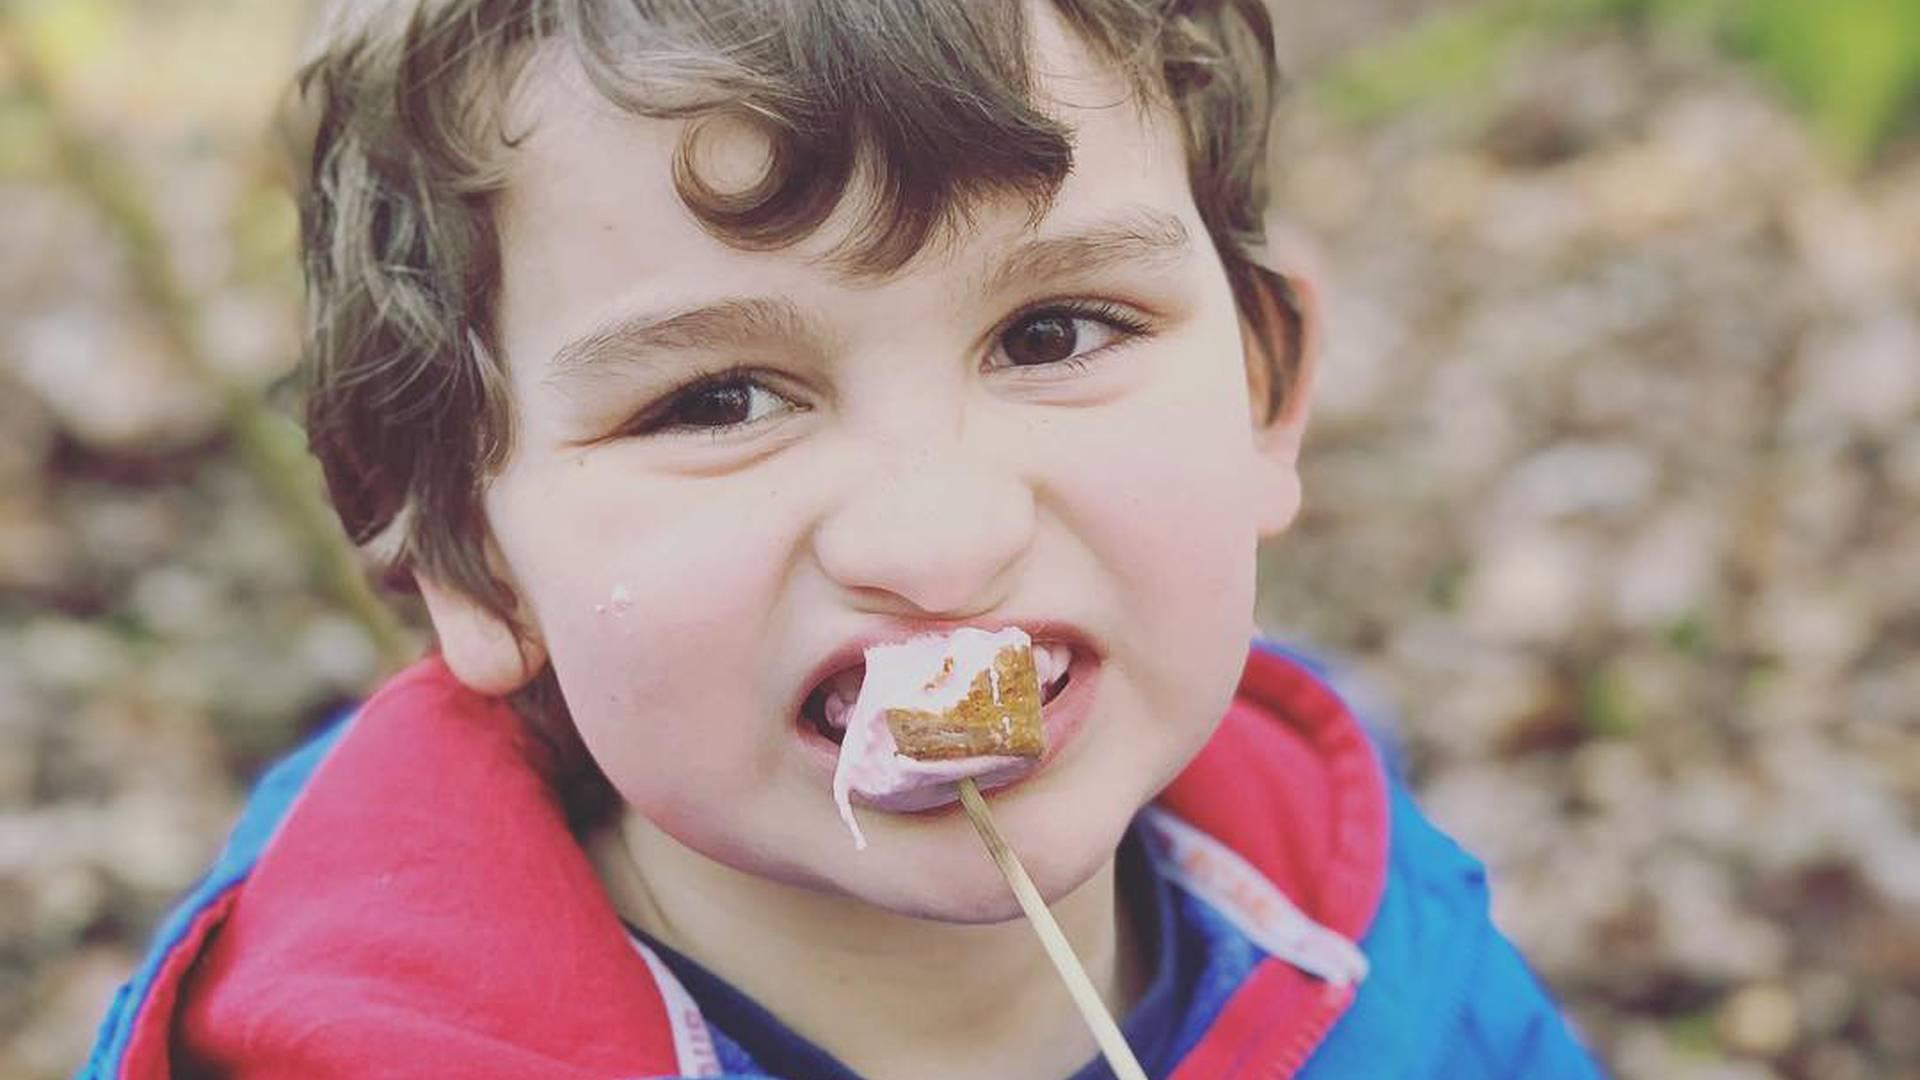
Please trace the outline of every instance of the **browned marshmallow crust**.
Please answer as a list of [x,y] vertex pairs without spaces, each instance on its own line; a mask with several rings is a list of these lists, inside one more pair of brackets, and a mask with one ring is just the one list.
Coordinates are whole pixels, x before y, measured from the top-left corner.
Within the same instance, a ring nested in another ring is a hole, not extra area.
[[[919,760],[941,760],[981,756],[1039,757],[1046,748],[1040,717],[1041,693],[1030,649],[1006,646],[997,652],[992,665],[998,678],[999,694],[997,703],[989,673],[981,670],[974,678],[965,697],[943,713],[904,709],[887,709],[884,717],[902,755]],[[954,674],[950,658],[940,674],[926,686],[930,691]]]

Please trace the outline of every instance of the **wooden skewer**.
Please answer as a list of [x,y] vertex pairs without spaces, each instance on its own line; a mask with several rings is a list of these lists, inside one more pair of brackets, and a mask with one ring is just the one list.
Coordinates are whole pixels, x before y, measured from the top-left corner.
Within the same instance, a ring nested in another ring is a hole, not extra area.
[[957,784],[963,807],[1015,896],[1118,1080],[1146,1080],[1145,1074],[1055,920],[1019,860],[1000,835],[975,781],[965,778]]

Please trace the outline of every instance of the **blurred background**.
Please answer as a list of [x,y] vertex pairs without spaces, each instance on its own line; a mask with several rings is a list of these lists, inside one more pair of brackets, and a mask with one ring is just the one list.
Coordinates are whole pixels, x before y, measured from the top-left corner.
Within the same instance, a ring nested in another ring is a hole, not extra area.
[[[1920,29],[1916,0],[1275,0],[1284,56],[1297,80],[1276,155],[1278,207],[1325,265],[1329,323],[1301,523],[1265,554],[1262,624],[1342,656],[1356,694],[1400,718],[1406,768],[1434,817],[1493,867],[1496,911],[1618,1076],[1655,1079],[1920,1077]],[[299,306],[293,214],[272,117],[298,52],[305,5],[264,0],[14,0],[0,10],[0,929],[0,1077],[65,1076],[168,903],[205,867],[260,766],[422,646],[409,608],[388,615],[344,552],[289,414]]]

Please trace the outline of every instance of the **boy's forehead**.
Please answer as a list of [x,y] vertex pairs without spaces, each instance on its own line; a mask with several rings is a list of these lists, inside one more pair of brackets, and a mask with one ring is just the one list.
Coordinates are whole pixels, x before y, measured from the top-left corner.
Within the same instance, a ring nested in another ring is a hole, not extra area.
[[[502,238],[504,321],[515,321],[514,310],[557,314],[579,298],[555,294],[562,282],[577,280],[583,258],[645,293],[655,284],[670,295],[699,278],[725,277],[730,293],[788,293],[799,277],[841,290],[885,283],[934,263],[966,274],[972,290],[990,291],[1010,275],[1047,269],[1036,264],[1132,250],[1149,257],[1179,257],[1203,231],[1187,182],[1184,145],[1170,109],[1140,100],[1132,81],[1075,39],[1050,11],[1032,20],[1032,103],[1069,129],[1074,166],[1038,215],[1033,200],[1014,194],[956,208],[955,227],[894,274],[862,279],[837,267],[832,256],[865,221],[872,197],[858,179],[819,229],[789,246],[757,251],[729,245],[703,229],[674,186],[675,163],[688,123],[635,116],[602,96],[566,49],[550,48],[532,60],[516,95],[510,129],[526,133],[509,162],[508,182],[496,205]],[[719,119],[704,122],[693,167],[722,191],[749,186],[763,174],[769,144],[751,125]],[[966,153],[961,147],[928,147],[928,153]]]
[[[570,48],[551,40],[534,54],[509,100],[503,130],[526,135],[508,161],[508,196],[535,185],[582,180],[618,167],[609,160],[597,171],[590,153],[584,161],[578,151],[616,142],[646,142],[655,166],[646,176],[625,176],[657,191],[661,180],[671,183],[674,151],[680,147],[687,122],[648,120],[621,108],[595,86]],[[1139,84],[1082,42],[1048,2],[1026,4],[1031,86],[1026,97],[1038,111],[1063,123],[1070,133],[1076,162],[1064,188],[1087,187],[1088,176],[1099,176],[1103,149],[1134,158],[1177,136],[1178,124],[1165,101],[1142,101]],[[691,162],[700,178],[722,191],[745,191],[765,175],[771,144],[759,127],[722,113],[698,117],[697,159]],[[819,238],[821,248],[831,247],[872,203],[873,170],[858,170]],[[1029,223],[1036,219],[1031,200],[1015,197],[1003,201]],[[927,155],[967,155],[966,146],[926,146]]]

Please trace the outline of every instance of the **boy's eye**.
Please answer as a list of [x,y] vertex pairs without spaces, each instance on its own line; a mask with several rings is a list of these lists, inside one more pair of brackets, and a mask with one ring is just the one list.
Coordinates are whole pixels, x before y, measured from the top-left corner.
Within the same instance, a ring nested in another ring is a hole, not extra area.
[[1065,362],[1080,361],[1117,343],[1144,334],[1148,328],[1141,318],[1123,309],[1103,304],[1084,308],[1077,306],[1044,309],[1021,316],[1000,335],[999,346],[1008,366],[1031,367]]
[[674,393],[657,408],[640,418],[630,429],[633,434],[695,430],[713,433],[754,423],[796,408],[793,402],[749,374],[730,373],[697,382]]

